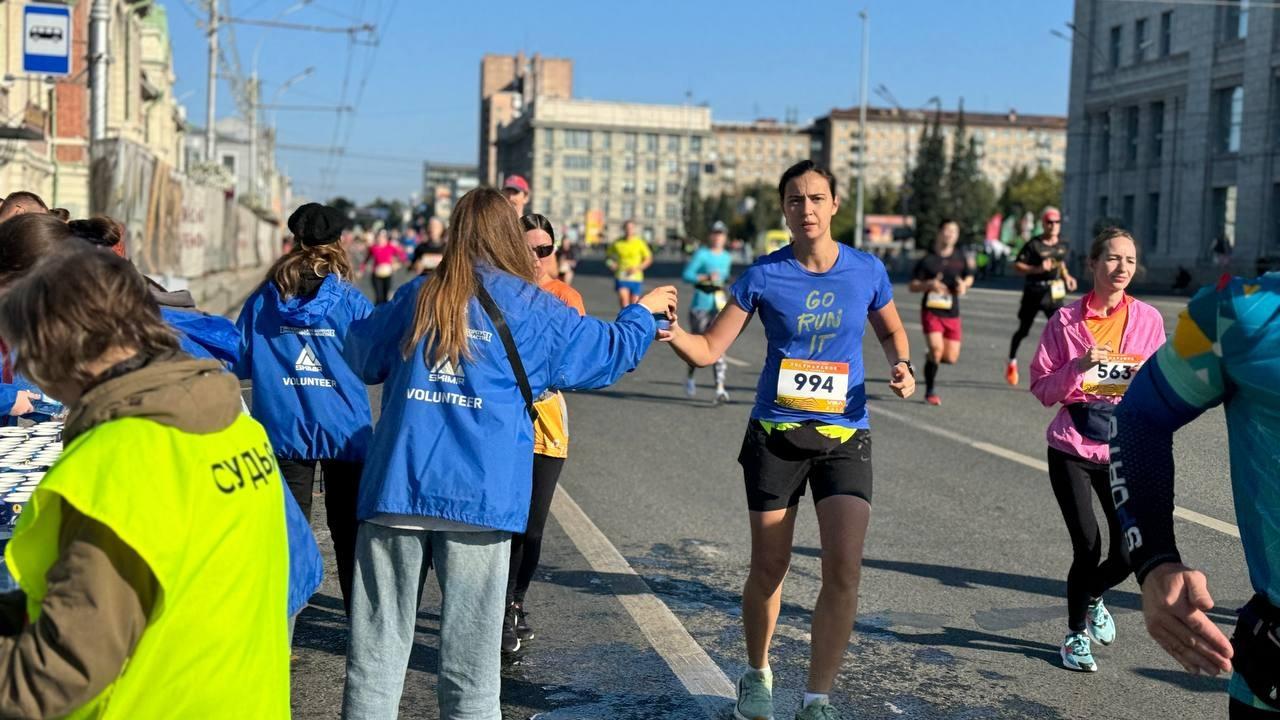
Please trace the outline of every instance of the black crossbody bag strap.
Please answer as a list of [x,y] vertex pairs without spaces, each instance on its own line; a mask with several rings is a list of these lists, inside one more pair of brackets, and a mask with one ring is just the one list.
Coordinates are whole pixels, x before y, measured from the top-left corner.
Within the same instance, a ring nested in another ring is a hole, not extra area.
[[527,412],[532,423],[537,421],[538,413],[534,406],[532,390],[525,370],[514,340],[503,314],[483,285],[482,279],[477,275],[477,285],[476,296],[495,328],[501,339],[525,403]]

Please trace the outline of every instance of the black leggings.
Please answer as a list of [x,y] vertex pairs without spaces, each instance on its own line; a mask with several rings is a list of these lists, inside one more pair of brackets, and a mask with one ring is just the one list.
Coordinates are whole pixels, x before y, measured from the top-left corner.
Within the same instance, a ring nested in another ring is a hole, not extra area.
[[[1131,572],[1121,553],[1123,536],[1111,496],[1108,465],[1090,462],[1051,447],[1047,450],[1050,481],[1068,530],[1073,548],[1073,561],[1067,580],[1068,626],[1074,632],[1084,632],[1086,625],[1087,606],[1092,599],[1101,597],[1103,593],[1123,581]],[[1109,529],[1109,542],[1107,559],[1101,563],[1101,538],[1092,503],[1094,493],[1101,502]]]
[[356,540],[358,524],[356,513],[359,483],[363,467],[362,463],[327,460],[293,460],[278,458],[280,471],[306,518],[310,522],[313,491],[317,464],[324,482],[326,520],[333,542],[341,592],[344,606],[349,615]]
[[392,278],[390,276],[386,277],[379,277],[375,275],[371,277],[373,288],[375,295],[375,304],[382,304],[388,301],[390,294]]
[[1230,700],[1229,709],[1229,716],[1230,720],[1280,720],[1280,712],[1257,709],[1249,706],[1233,698]]
[[1008,356],[1010,360],[1016,359],[1019,347],[1022,342],[1029,334],[1038,313],[1043,313],[1048,320],[1061,306],[1052,300],[1048,288],[1042,290],[1036,289],[1028,289],[1023,292],[1018,314],[1019,326],[1012,337]]
[[522,603],[539,563],[544,529],[558,480],[564,464],[564,459],[535,454],[533,458],[532,490],[528,523],[525,532],[512,534],[507,594],[507,601]]

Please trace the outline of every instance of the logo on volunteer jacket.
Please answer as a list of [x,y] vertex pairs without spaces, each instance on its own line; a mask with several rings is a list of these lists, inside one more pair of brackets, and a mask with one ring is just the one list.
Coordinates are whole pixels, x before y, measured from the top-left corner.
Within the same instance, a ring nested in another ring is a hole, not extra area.
[[447,357],[440,360],[431,370],[429,374],[429,381],[434,382],[442,382],[454,384],[462,384],[465,380],[465,374],[460,363],[456,365]]
[[297,372],[310,372],[319,373],[323,372],[322,366],[309,346],[304,344],[302,349],[295,363],[295,368]]

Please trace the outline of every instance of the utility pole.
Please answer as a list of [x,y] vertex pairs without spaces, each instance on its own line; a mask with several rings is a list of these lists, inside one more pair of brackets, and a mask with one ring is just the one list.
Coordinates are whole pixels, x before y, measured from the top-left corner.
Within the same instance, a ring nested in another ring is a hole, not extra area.
[[89,83],[90,87],[90,141],[95,144],[106,138],[108,95],[108,33],[110,17],[109,0],[93,0],[90,15]]
[[259,81],[256,70],[249,80],[247,89],[249,109],[248,126],[249,142],[250,192],[251,197],[257,197],[259,193],[259,182],[262,174],[258,165],[259,145],[258,115],[259,109]]
[[215,114],[217,83],[218,53],[218,25],[219,21],[218,0],[209,0],[208,51],[206,114],[205,157],[207,162],[211,163],[215,162],[216,142]]
[[864,184],[866,148],[867,100],[869,74],[869,18],[867,10],[859,11],[859,16],[863,21],[862,34],[861,78],[860,86],[859,139],[855,201],[855,230],[854,247],[861,248],[864,242]]

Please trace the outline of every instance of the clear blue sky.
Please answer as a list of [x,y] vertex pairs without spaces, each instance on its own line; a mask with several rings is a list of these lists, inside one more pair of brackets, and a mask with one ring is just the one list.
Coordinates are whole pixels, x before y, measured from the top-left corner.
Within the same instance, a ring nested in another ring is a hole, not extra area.
[[[966,109],[1066,114],[1070,45],[1048,32],[1071,19],[1071,0],[868,0],[862,3],[835,1],[795,4],[783,0],[613,1],[438,2],[434,0],[313,0],[284,17],[284,21],[345,27],[359,20],[379,25],[380,47],[349,46],[345,36],[238,26],[235,39],[244,73],[249,73],[255,47],[261,42],[262,101],[269,103],[281,82],[312,65],[316,72],[281,95],[280,103],[338,105],[351,56],[345,104],[359,104],[335,131],[335,113],[279,112],[276,116],[281,144],[329,146],[336,140],[350,153],[398,158],[397,162],[349,157],[338,161],[322,154],[281,150],[280,161],[294,179],[297,191],[318,200],[337,193],[365,202],[377,196],[405,198],[421,187],[421,161],[477,161],[479,60],[485,52],[514,53],[518,49],[574,59],[576,97],[679,104],[690,90],[696,103],[708,102],[716,120],[748,120],[758,116],[782,118],[792,106],[802,121],[857,103],[860,27],[857,11],[864,6],[871,16],[870,88],[885,83],[905,107],[921,106],[935,94],[951,109],[963,96]],[[180,96],[193,123],[204,124],[206,37],[196,25],[195,0],[167,0]],[[232,16],[267,19],[296,6],[299,0],[228,0]],[[227,85],[222,83],[217,108],[219,117],[237,113]],[[338,169],[326,185],[325,168]]]

